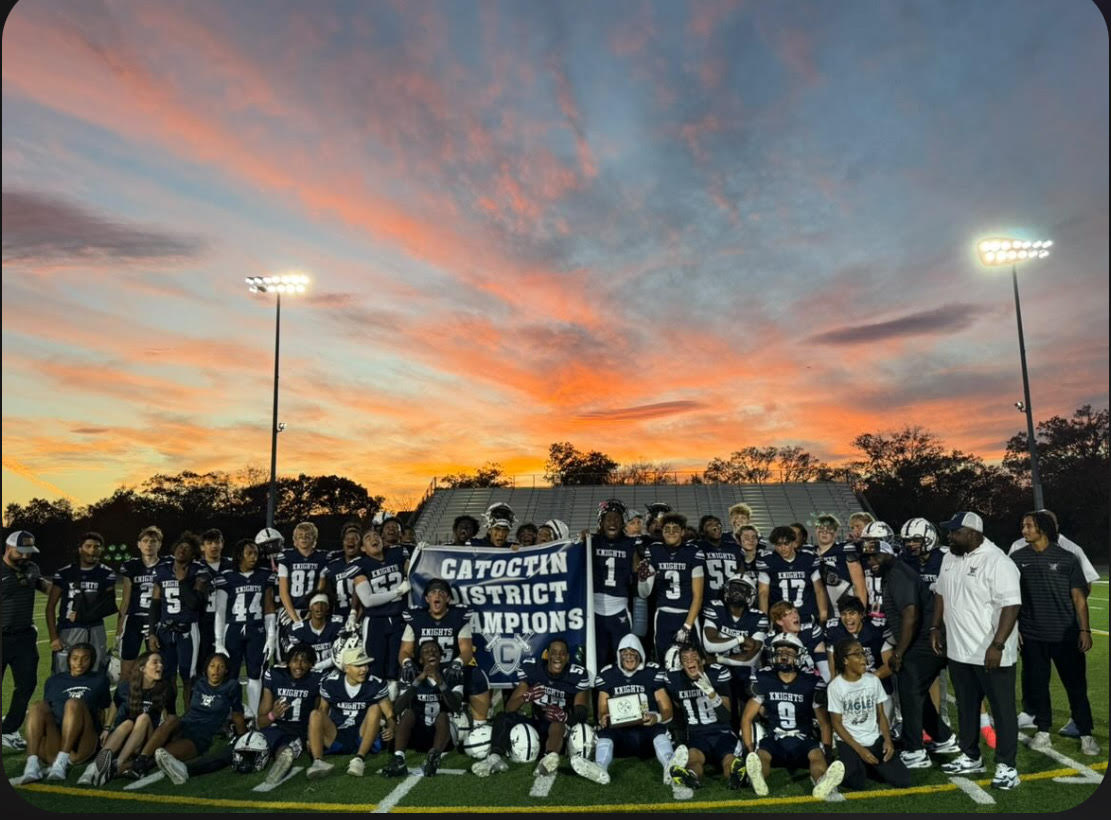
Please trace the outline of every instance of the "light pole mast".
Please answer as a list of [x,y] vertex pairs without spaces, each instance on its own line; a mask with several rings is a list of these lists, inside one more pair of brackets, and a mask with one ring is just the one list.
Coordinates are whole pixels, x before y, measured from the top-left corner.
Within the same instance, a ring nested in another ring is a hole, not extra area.
[[1024,407],[1027,425],[1028,441],[1028,447],[1031,463],[1031,476],[1035,510],[1044,509],[1044,502],[1039,470],[1037,447],[1033,418],[1022,322],[1017,276],[1017,267],[1012,265],[1013,290],[1014,294],[1024,396]]

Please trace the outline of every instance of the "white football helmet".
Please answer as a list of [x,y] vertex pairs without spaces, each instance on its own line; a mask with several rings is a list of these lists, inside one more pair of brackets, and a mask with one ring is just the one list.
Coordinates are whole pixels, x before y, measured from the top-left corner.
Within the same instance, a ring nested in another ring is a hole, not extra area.
[[463,743],[463,751],[470,757],[480,760],[485,758],[489,755],[492,738],[492,727],[489,723],[474,728]]
[[531,763],[539,760],[540,748],[540,738],[537,729],[528,723],[518,723],[511,728],[510,735],[509,757],[513,762],[524,763]]
[[667,649],[665,653],[663,667],[668,671],[678,671],[681,667],[681,663],[679,655],[680,649],[680,645],[674,644]]
[[233,751],[233,766],[238,773],[245,774],[261,771],[268,763],[270,756],[269,746],[265,736],[260,731],[249,731],[243,735],[236,741]]
[[284,538],[277,529],[266,527],[259,531],[256,535],[254,540],[259,549],[260,557],[269,557],[281,553],[284,548]]
[[939,541],[937,529],[930,521],[924,518],[912,518],[903,525],[900,535],[904,543],[909,539],[923,539],[922,550],[926,552],[933,550],[938,546]]
[[861,535],[861,540],[878,540],[893,543],[894,539],[894,533],[891,527],[883,521],[875,521],[868,524],[864,529]]
[[345,650],[351,648],[361,649],[363,645],[361,635],[357,632],[341,631],[332,644],[332,661],[336,668],[343,672],[344,666],[341,659]]
[[516,515],[512,508],[505,502],[495,502],[486,509],[484,516],[487,527],[489,529],[495,526],[504,526],[512,529],[516,520]]
[[463,748],[474,728],[474,723],[473,718],[469,712],[465,710],[449,715],[449,728],[453,744],[457,748]]
[[576,723],[570,729],[567,735],[566,744],[568,758],[577,756],[592,759],[596,741],[596,733],[591,726],[585,723]]

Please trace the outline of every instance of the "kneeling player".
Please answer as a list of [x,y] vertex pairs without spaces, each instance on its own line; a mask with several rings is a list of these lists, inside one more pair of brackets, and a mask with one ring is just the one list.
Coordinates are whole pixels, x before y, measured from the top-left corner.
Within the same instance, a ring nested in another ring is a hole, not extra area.
[[365,770],[365,757],[370,753],[378,734],[382,717],[387,720],[386,726],[382,731],[382,740],[387,741],[393,737],[395,720],[386,682],[368,673],[371,660],[360,647],[343,649],[341,657],[343,670],[330,673],[321,681],[319,707],[310,714],[308,728],[309,744],[313,762],[306,773],[309,779],[318,779],[327,775],[335,765],[322,760],[325,754],[356,754],[348,764],[347,774],[362,776]]
[[[688,799],[694,795],[689,787],[673,783],[670,772],[674,750],[665,726],[672,720],[672,704],[667,692],[667,679],[663,669],[654,663],[646,663],[643,646],[635,635],[628,634],[618,644],[618,663],[601,669],[595,685],[598,695],[599,734],[593,763],[584,757],[572,756],[571,763],[575,772],[598,783],[610,783],[608,768],[615,756],[626,756],[647,759],[654,755],[663,768],[663,782],[671,786],[675,799]],[[641,717],[617,724],[611,719],[609,700],[628,696],[638,698]],[[653,711],[648,708],[650,702],[657,707]]]
[[[808,766],[814,785],[812,792],[814,797],[824,799],[842,780],[845,768],[839,760],[827,766],[822,744],[829,748],[832,742],[831,727],[825,707],[826,684],[819,676],[799,673],[799,658],[804,650],[802,643],[795,634],[781,633],[771,640],[772,667],[758,672],[753,687],[753,693],[742,716],[742,738],[747,751],[746,770],[757,795],[764,796],[768,794],[766,779],[772,765],[793,769]],[[753,723],[762,710],[771,733],[755,744]],[[819,723],[822,743],[813,737],[813,723],[816,718]]]
[[274,762],[267,773],[266,782],[274,785],[284,777],[308,741],[309,718],[316,706],[320,691],[321,674],[313,669],[316,662],[316,654],[312,646],[302,643],[293,647],[289,655],[287,668],[271,667],[264,675],[262,697],[256,725],[265,737]]
[[737,736],[730,727],[730,695],[731,675],[727,669],[717,664],[707,664],[698,646],[686,644],[678,648],[679,669],[667,673],[669,694],[677,708],[677,722],[685,727],[686,744],[677,747],[670,771],[674,783],[700,788],[704,764],[719,765],[730,789],[738,789],[742,785],[745,769]]
[[[563,638],[553,638],[546,650],[546,660],[529,659],[522,664],[518,672],[518,684],[506,703],[505,711],[494,718],[490,755],[472,766],[472,771],[482,777],[508,769],[504,759],[508,750],[512,727],[518,723],[531,722],[544,744],[545,752],[533,774],[538,775],[554,774],[558,765],[559,755],[568,732],[568,722],[586,722],[590,688],[589,675],[582,666],[571,664],[569,646]],[[532,703],[532,720],[519,715],[518,711],[525,702]]]
[[409,747],[429,751],[422,769],[425,776],[434,776],[439,766],[441,757],[451,742],[449,715],[460,710],[463,700],[463,670],[453,667],[441,668],[443,652],[438,643],[430,638],[419,646],[420,673],[400,696],[394,706],[398,716],[393,757],[381,773],[388,777],[408,775],[405,752]]

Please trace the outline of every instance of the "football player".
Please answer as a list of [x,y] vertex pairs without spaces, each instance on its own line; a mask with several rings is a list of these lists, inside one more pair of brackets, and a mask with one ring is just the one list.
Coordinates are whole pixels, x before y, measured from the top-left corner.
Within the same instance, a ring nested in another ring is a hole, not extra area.
[[509,534],[514,525],[516,518],[514,511],[509,505],[503,502],[496,502],[488,507],[484,514],[487,527],[486,535],[480,538],[472,537],[467,543],[471,546],[509,547]]
[[425,776],[433,776],[439,768],[441,758],[451,743],[450,714],[458,712],[463,702],[463,671],[453,666],[445,670],[441,665],[443,651],[436,640],[429,639],[420,643],[419,652],[421,671],[395,702],[394,707],[398,717],[393,756],[381,773],[388,777],[405,776],[409,774],[404,752],[411,747],[429,752],[421,770]]
[[326,675],[321,682],[319,707],[309,715],[308,733],[310,749],[313,761],[306,773],[308,779],[324,778],[335,766],[323,760],[324,754],[354,754],[347,768],[347,774],[362,777],[365,771],[365,758],[374,748],[383,719],[382,741],[389,741],[394,735],[395,717],[385,681],[370,674],[371,660],[359,646],[343,649],[340,660],[343,668]]
[[215,651],[228,657],[229,675],[237,680],[244,660],[247,668],[247,717],[257,715],[262,694],[263,662],[273,649],[268,644],[276,640],[276,620],[272,574],[269,568],[259,567],[259,549],[252,539],[242,539],[236,543],[232,560],[235,568],[221,573],[213,578],[211,599],[215,602]]
[[138,536],[139,557],[126,560],[122,565],[119,573],[122,591],[119,607],[120,618],[117,624],[117,644],[121,661],[120,680],[127,680],[138,656],[143,651],[149,625],[149,608],[154,578],[154,569],[161,559],[159,553],[163,539],[163,533],[157,526],[151,525],[142,529]]
[[866,600],[867,590],[864,572],[855,545],[849,542],[835,540],[840,527],[840,522],[834,515],[826,513],[817,516],[815,551],[821,562],[824,585],[829,599],[831,610],[831,621],[839,616],[839,602],[841,598],[854,594],[861,601]]
[[[880,628],[886,626],[886,617],[883,603],[882,578],[875,573],[871,563],[865,562],[865,572],[868,595],[866,603],[869,610],[869,617],[873,624]],[[875,552],[881,543],[887,544],[894,554],[895,538],[892,528],[883,521],[873,521],[865,526],[857,543],[858,553],[862,555],[866,552]]]
[[149,613],[149,644],[152,650],[160,652],[167,667],[167,678],[172,680],[174,669],[181,676],[184,694],[183,704],[191,704],[192,679],[196,673],[199,647],[199,620],[205,608],[211,581],[208,570],[196,560],[200,542],[195,534],[186,531],[179,536],[172,549],[172,560],[159,563],[156,567]]
[[349,523],[342,529],[342,548],[329,554],[329,560],[324,569],[325,587],[331,592],[334,602],[333,615],[337,620],[346,621],[352,609],[356,605],[355,582],[358,575],[366,575],[361,559],[364,555],[361,550],[362,534],[358,526]]
[[[829,665],[834,671],[841,667],[832,648],[839,642],[850,639],[858,642],[864,652],[865,670],[880,680],[885,691],[890,695],[893,691],[894,678],[888,662],[892,653],[893,646],[885,637],[884,632],[873,625],[866,617],[866,608],[862,601],[854,596],[847,596],[841,601],[839,622],[826,630],[825,641],[828,652]],[[893,699],[889,699],[886,706],[890,720]]]
[[313,670],[318,658],[312,647],[306,644],[297,644],[290,652],[286,668],[272,667],[267,670],[263,679],[263,693],[257,721],[258,728],[266,738],[273,760],[266,777],[266,783],[276,784],[288,773],[294,761],[299,757],[308,741],[308,727],[310,714],[316,709],[320,693],[321,674]]
[[426,585],[425,598],[428,607],[407,609],[403,615],[405,625],[398,657],[402,682],[410,683],[415,680],[418,672],[414,659],[416,647],[428,639],[436,640],[444,653],[443,662],[463,670],[464,692],[477,727],[486,722],[491,700],[489,682],[485,673],[474,664],[474,653],[471,616],[469,610],[451,605],[452,593],[450,585],[444,579],[433,579]]
[[743,524],[735,534],[741,549],[741,563],[737,569],[751,578],[754,587],[758,587],[758,571],[756,567],[757,560],[762,548],[758,530],[753,524]]
[[683,542],[683,535],[686,522],[685,516],[677,513],[667,513],[661,517],[661,540],[650,543],[638,567],[638,594],[644,598],[654,598],[656,610],[654,629],[656,657],[662,659],[671,644],[698,640],[698,619],[702,609],[705,580],[705,565],[703,552],[695,542]]
[[[670,771],[674,756],[674,750],[666,727],[672,720],[672,704],[667,692],[667,678],[662,668],[654,663],[646,662],[643,646],[635,635],[629,633],[619,642],[618,663],[602,668],[594,684],[598,691],[598,723],[600,727],[594,761],[578,755],[571,757],[572,768],[578,774],[600,784],[608,784],[610,780],[608,769],[615,756],[649,759],[654,756],[663,768],[663,784],[671,786],[675,799],[688,799],[694,795],[690,787],[673,782]],[[638,721],[614,726],[610,720],[609,699],[631,695],[638,698],[642,716]]]
[[[223,555],[224,539],[222,532],[216,528],[211,528],[202,533],[201,538],[200,560],[208,570],[213,585],[222,572],[236,569],[236,562],[231,558]],[[215,595],[209,594],[206,607],[198,622],[199,640],[198,658],[206,658],[215,651],[215,646],[217,641],[216,620],[217,601]],[[238,669],[233,673],[238,677]]]
[[722,589],[727,578],[733,575],[743,559],[740,547],[732,537],[726,539],[723,535],[723,527],[720,519],[713,515],[703,515],[699,523],[699,544],[705,557],[706,579],[706,587],[704,597],[706,601],[720,599]]
[[46,620],[53,657],[53,671],[64,674],[68,669],[66,650],[78,643],[88,642],[94,646],[97,669],[104,669],[108,662],[108,646],[104,618],[117,610],[115,599],[116,576],[112,569],[100,562],[104,541],[98,532],[83,533],[77,552],[79,561],[64,566],[54,573],[47,599]]
[[716,661],[730,672],[729,702],[731,709],[731,726],[739,727],[740,714],[747,699],[752,676],[760,664],[765,640],[770,630],[768,616],[753,607],[757,594],[755,583],[746,575],[734,574],[728,578],[722,590],[722,599],[710,601],[703,611],[703,643],[707,650],[716,654]]
[[677,722],[683,729],[685,743],[677,747],[669,769],[673,782],[699,789],[705,765],[719,765],[730,789],[739,789],[743,782],[744,772],[743,749],[731,727],[730,698],[731,677],[727,669],[717,664],[708,664],[697,646],[683,643],[678,648],[679,669],[667,672],[668,690],[677,715]]
[[905,561],[916,571],[932,591],[936,582],[944,556],[949,550],[945,547],[939,547],[939,537],[936,527],[925,518],[913,518],[904,523],[900,535],[903,549],[899,557]]
[[759,609],[770,614],[770,605],[779,600],[787,600],[797,608],[803,621],[808,624],[815,622],[824,625],[828,619],[829,606],[828,599],[822,577],[820,560],[812,551],[796,549],[796,532],[789,526],[774,527],[770,535],[773,551],[757,559],[757,567],[759,578]]
[[[410,584],[407,579],[409,560],[409,550],[399,544],[388,545],[384,539],[364,539],[363,556],[359,561],[362,571],[354,579],[354,591],[363,607],[362,620],[362,637],[368,654],[375,659],[371,670],[373,674],[387,681],[392,699],[397,696],[399,675],[398,659],[405,625],[403,619]],[[395,518],[386,523],[397,523]]]
[[305,619],[310,599],[320,586],[328,556],[322,551],[316,549],[318,530],[314,523],[306,521],[298,524],[293,531],[294,547],[283,550],[277,561],[279,596],[282,607],[291,626],[295,625]]
[[344,626],[344,622],[331,618],[331,603],[327,592],[315,592],[309,601],[309,617],[290,630],[290,639],[293,645],[304,643],[312,647],[317,658],[314,668],[316,672],[327,672],[333,667],[332,656],[332,647]]
[[453,521],[452,529],[453,539],[450,545],[460,546],[468,544],[477,533],[479,528],[479,523],[477,519],[470,515],[464,514],[456,517]]
[[592,542],[595,648],[599,668],[614,662],[618,642],[630,631],[629,594],[637,558],[637,540],[624,534],[624,515],[627,507],[619,500],[612,498],[600,503],[597,513],[598,531],[592,536]]
[[[832,748],[831,726],[825,707],[826,683],[819,677],[800,673],[798,663],[804,648],[796,635],[784,633],[772,639],[772,667],[757,673],[752,696],[746,705],[742,720],[742,740],[748,752],[744,766],[757,796],[768,795],[767,777],[773,765],[792,769],[808,767],[813,784],[812,795],[823,800],[842,780],[845,768],[839,760],[827,765],[823,747]],[[771,732],[756,744],[753,723],[762,711]],[[813,736],[813,724],[816,719],[820,729],[820,741]]]
[[[505,710],[494,718],[490,754],[472,766],[472,771],[481,778],[508,769],[504,759],[508,750],[511,728],[518,723],[529,722],[536,728],[545,752],[533,773],[537,776],[554,774],[570,723],[586,722],[591,680],[584,667],[570,663],[569,644],[558,636],[549,642],[541,662],[530,658],[522,663],[517,674],[519,682],[506,703]],[[532,705],[531,721],[518,713],[525,702]]]
[[803,625],[797,608],[788,601],[779,601],[770,608],[769,620],[772,628],[771,635],[765,640],[765,655],[770,658],[775,637],[784,633],[796,636],[804,648],[798,659],[800,671],[817,675],[828,683],[830,674],[824,631],[820,624],[814,623]]
[[569,528],[567,524],[561,520],[557,519],[549,519],[539,527],[537,537],[537,544],[541,544],[566,539],[569,534]]

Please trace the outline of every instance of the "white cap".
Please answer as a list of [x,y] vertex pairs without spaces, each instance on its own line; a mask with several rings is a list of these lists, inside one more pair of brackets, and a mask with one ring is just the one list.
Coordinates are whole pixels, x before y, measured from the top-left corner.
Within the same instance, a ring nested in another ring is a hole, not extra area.
[[962,528],[967,528],[983,534],[983,521],[980,515],[973,512],[957,512],[951,520],[941,523],[941,528],[949,530],[956,530]]
[[20,554],[27,555],[40,553],[35,544],[35,538],[31,532],[24,530],[19,530],[10,533],[5,542],[7,547],[15,547]]

